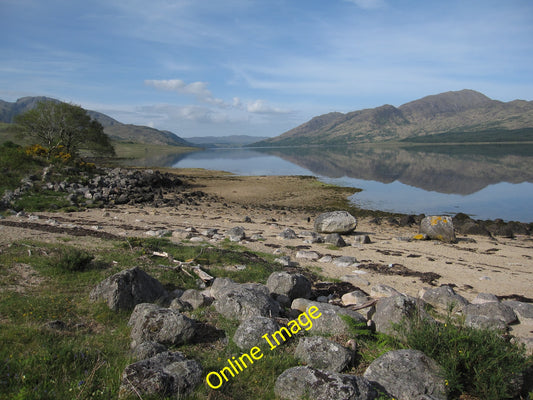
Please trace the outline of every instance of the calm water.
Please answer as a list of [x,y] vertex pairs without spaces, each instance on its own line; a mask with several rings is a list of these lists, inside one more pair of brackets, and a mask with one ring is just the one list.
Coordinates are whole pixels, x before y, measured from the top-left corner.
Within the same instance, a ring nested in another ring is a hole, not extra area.
[[325,182],[359,188],[364,190],[352,196],[350,201],[363,208],[405,213],[446,214],[465,213],[479,219],[492,219],[499,218],[533,223],[533,145],[504,145],[500,146],[442,146],[407,148],[382,148],[371,146],[357,148],[265,149],[258,150],[238,149],[209,150],[186,154],[174,159],[159,160],[160,166],[172,166],[178,168],[202,168],[226,171],[242,175],[313,175]]

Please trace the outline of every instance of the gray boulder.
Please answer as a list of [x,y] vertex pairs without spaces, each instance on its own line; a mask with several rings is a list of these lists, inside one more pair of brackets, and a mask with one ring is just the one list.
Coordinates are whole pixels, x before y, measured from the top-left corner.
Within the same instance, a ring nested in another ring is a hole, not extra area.
[[533,325],[533,303],[528,303],[516,301],[504,301],[503,304],[512,308],[518,319],[520,323],[524,324]]
[[333,260],[333,264],[339,267],[351,267],[353,264],[357,263],[357,259],[355,257],[347,256],[341,256],[339,257],[338,257]]
[[138,345],[133,349],[133,353],[134,357],[138,360],[143,360],[154,356],[160,353],[167,351],[166,346],[156,342],[150,341],[148,342],[143,342]]
[[423,303],[417,299],[403,294],[380,299],[376,304],[375,313],[372,318],[376,328],[376,331],[397,337],[402,335],[393,328],[393,324],[400,324],[416,316],[429,321],[434,321],[425,311],[423,307]]
[[370,296],[374,298],[379,298],[396,296],[402,294],[390,286],[382,284],[377,284],[372,287],[370,292]]
[[222,296],[227,291],[231,289],[235,288],[240,285],[229,278],[215,278],[212,285],[209,289],[210,296],[217,299]]
[[320,256],[317,252],[313,251],[305,250],[301,250],[297,252],[295,257],[298,259],[302,259],[306,260],[315,261],[319,259],[321,257]]
[[455,312],[461,311],[465,306],[469,304],[467,300],[463,297],[455,293],[452,287],[444,285],[437,288],[433,288],[424,290],[420,296],[422,300],[431,305],[440,311],[444,311],[445,312],[451,309]]
[[480,293],[472,300],[471,304],[482,304],[486,303],[493,302],[499,303],[500,301],[496,295],[488,293]]
[[352,245],[355,246],[362,244],[369,244],[371,243],[371,239],[370,238],[368,235],[354,235],[353,237],[353,241]]
[[484,328],[501,330],[505,330],[507,326],[517,320],[516,315],[512,308],[505,304],[501,303],[489,302],[491,303],[477,304],[471,304],[465,307],[463,311],[466,317],[465,320],[465,325],[474,328]]
[[128,365],[122,374],[119,392],[119,398],[128,398],[132,396],[178,396],[180,397],[189,394],[201,382],[202,376],[202,368],[200,364],[194,360],[187,359],[184,355],[179,352],[164,352],[147,359]]
[[294,239],[298,238],[294,230],[290,228],[287,228],[281,232],[278,236],[279,238],[287,240]]
[[314,223],[314,228],[316,232],[321,233],[332,233],[347,234],[351,232],[356,228],[357,224],[357,220],[349,213],[345,211],[334,211],[320,214],[316,219]]
[[377,393],[368,380],[362,377],[320,370],[305,366],[300,366],[291,368],[283,372],[276,380],[274,390],[277,397],[288,400],[308,399],[321,400],[373,400],[377,398]]
[[234,242],[238,242],[242,240],[246,237],[244,228],[240,226],[232,228],[226,233],[226,236],[230,241]]
[[354,360],[355,352],[323,337],[317,336],[313,337],[306,337],[300,338],[294,356],[305,364],[315,368],[336,372],[340,372],[349,367]]
[[346,243],[342,237],[337,233],[331,233],[326,235],[324,239],[324,243],[334,245],[332,246],[341,247],[345,247]]
[[398,399],[407,400],[416,400],[424,395],[428,395],[437,400],[446,400],[445,380],[444,380],[440,366],[433,360],[420,351],[416,350],[398,350],[386,353],[372,362],[363,375],[379,389],[383,390],[390,396]]
[[136,305],[130,316],[130,318],[128,322],[128,326],[133,326],[136,321],[140,319],[142,319],[149,313],[153,311],[159,310],[161,307],[155,304],[151,303],[143,303]]
[[329,334],[334,335],[351,334],[348,326],[341,317],[342,316],[350,317],[359,323],[366,323],[366,318],[362,315],[354,311],[327,303],[317,302],[299,298],[293,301],[291,307],[293,310],[297,310],[308,313],[309,308],[313,306],[318,307],[318,311],[313,314],[321,316],[316,319],[312,320],[313,325],[309,332],[312,334]]
[[233,339],[235,343],[241,350],[248,351],[253,347],[257,346],[261,343],[265,343],[263,337],[266,333],[271,334],[280,329],[280,328],[277,322],[270,318],[259,316],[254,316],[243,321],[239,326],[235,332]]
[[421,222],[420,229],[420,233],[427,235],[430,239],[439,240],[446,242],[456,242],[455,232],[452,218],[447,216],[429,216],[424,218]]
[[132,310],[137,304],[153,302],[166,297],[167,293],[162,284],[157,280],[136,266],[135,268],[125,270],[105,279],[101,282],[91,291],[90,296],[91,301],[105,300],[110,308],[115,311],[120,310]]
[[317,232],[309,231],[304,231],[300,232],[299,236],[304,238],[304,242],[307,243],[311,244],[316,243],[323,243],[323,239],[321,235],[320,236]]
[[249,283],[245,284],[237,284],[233,285],[229,284],[229,287],[218,292],[217,299],[214,304],[216,311],[228,318],[242,320],[256,316],[274,317],[279,315],[280,307],[278,302],[271,298],[269,289],[263,285],[255,283]]
[[349,292],[344,294],[341,299],[343,304],[346,306],[353,305],[360,305],[365,303],[370,299],[366,293],[360,290],[354,290],[356,291]]
[[179,300],[186,303],[190,304],[193,309],[196,309],[200,307],[207,306],[211,304],[212,299],[205,297],[200,291],[193,289],[188,289],[180,296]]
[[194,310],[191,304],[182,300],[178,298],[176,298],[171,301],[169,308],[180,312],[190,311]]
[[270,275],[267,281],[266,285],[270,292],[272,297],[284,306],[290,306],[290,303],[296,298],[309,298],[311,295],[311,283],[303,274],[291,274],[284,271],[279,272],[275,272]]
[[142,312],[133,312],[128,324],[132,327],[130,334],[132,341],[132,348],[145,341],[153,341],[167,345],[178,345],[189,342],[195,336],[196,330],[196,322],[182,314],[178,311],[166,308],[158,307],[157,309],[149,310],[142,310]]

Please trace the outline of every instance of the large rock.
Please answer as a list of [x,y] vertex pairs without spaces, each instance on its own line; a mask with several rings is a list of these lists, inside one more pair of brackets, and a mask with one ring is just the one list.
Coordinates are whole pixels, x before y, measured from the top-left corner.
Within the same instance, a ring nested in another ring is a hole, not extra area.
[[232,228],[226,233],[226,237],[229,238],[230,241],[234,242],[238,242],[246,238],[244,227],[238,226],[233,228]]
[[341,299],[342,303],[346,306],[353,305],[360,305],[366,303],[370,299],[366,293],[360,290],[354,290],[356,291],[349,292],[344,294]]
[[142,360],[150,358],[160,353],[167,351],[166,346],[156,342],[148,341],[150,342],[143,342],[137,345],[132,351],[134,357],[138,360]]
[[316,335],[315,337],[306,337],[300,338],[298,345],[295,352],[294,356],[305,364],[314,368],[336,372],[340,372],[349,367],[352,363],[355,355],[354,351],[346,348],[337,343]]
[[106,301],[109,307],[113,310],[132,310],[137,304],[153,302],[166,297],[167,293],[162,284],[157,280],[136,266],[135,268],[125,270],[105,279],[96,286],[90,293],[90,301],[96,301],[102,299]]
[[456,242],[455,232],[452,218],[448,216],[429,216],[424,218],[421,222],[420,229],[420,233],[427,235],[430,239],[439,240],[446,242]]
[[320,370],[304,366],[298,366],[284,371],[277,379],[275,383],[274,391],[277,397],[281,399],[292,400],[304,399],[325,400],[373,400],[377,398],[377,394],[375,390],[367,380],[363,377]]
[[374,323],[377,331],[397,337],[402,335],[394,328],[394,324],[400,324],[416,316],[429,321],[434,321],[424,310],[422,301],[406,295],[401,294],[394,296],[380,299],[376,304],[376,308],[372,320]]
[[517,319],[516,315],[512,308],[502,303],[489,302],[491,303],[477,304],[471,304],[465,307],[463,312],[466,316],[465,321],[465,325],[475,328],[484,328],[501,330],[505,330],[508,325],[516,321]]
[[235,288],[240,285],[229,278],[215,278],[209,290],[210,297],[217,299],[223,296],[225,292],[231,289]]
[[314,224],[314,228],[316,232],[321,233],[332,233],[347,234],[351,232],[356,228],[357,224],[357,220],[349,213],[345,211],[334,211],[320,214],[316,219]]
[[235,343],[241,350],[248,351],[253,347],[258,345],[264,342],[263,336],[268,333],[271,334],[280,329],[280,328],[277,322],[270,318],[259,316],[255,316],[243,321],[239,326],[235,332],[233,339]]
[[158,396],[162,397],[171,396],[177,396],[180,398],[188,394],[201,382],[202,376],[202,367],[198,362],[188,359],[179,352],[163,352],[152,357],[127,366],[122,374],[119,392],[119,398],[129,398],[135,396]]
[[303,312],[308,312],[309,308],[313,306],[317,307],[319,311],[315,313],[315,315],[322,314],[318,318],[313,320],[313,325],[309,332],[312,334],[328,334],[335,335],[350,334],[350,330],[348,326],[341,316],[346,316],[351,318],[358,323],[366,323],[366,318],[362,315],[354,311],[327,303],[317,302],[299,298],[292,302],[291,308]]
[[270,275],[267,281],[266,285],[270,291],[273,298],[275,299],[281,304],[285,306],[290,306],[291,302],[296,298],[309,298],[311,295],[311,283],[303,274],[291,274],[284,271],[275,272]]
[[324,239],[324,243],[334,245],[332,246],[341,247],[345,247],[346,243],[339,233],[330,233],[329,235],[328,233]]
[[420,298],[440,311],[448,312],[449,311],[457,312],[462,310],[469,302],[463,297],[455,293],[452,287],[445,285],[435,288],[425,289],[421,294]]
[[508,300],[510,301],[504,301],[503,304],[512,308],[518,318],[519,322],[523,324],[533,325],[533,304],[517,301]]
[[428,395],[437,400],[446,400],[445,382],[440,366],[433,360],[420,351],[416,350],[399,350],[386,353],[372,362],[365,372],[363,376],[378,388],[383,390],[390,396],[397,399],[408,400],[417,400],[424,395]]
[[281,232],[278,236],[281,239],[289,240],[292,239],[296,239],[298,238],[294,230],[290,228],[287,228]]
[[221,314],[228,318],[242,320],[256,316],[275,317],[279,315],[280,307],[278,302],[271,298],[269,289],[265,286],[257,283],[235,284],[228,283],[226,288],[218,291],[216,296],[215,309]]
[[132,327],[130,335],[132,339],[132,348],[145,341],[152,341],[167,345],[179,345],[185,343],[190,342],[196,333],[196,322],[186,316],[175,310],[159,307],[151,310],[144,308],[140,311],[134,311],[131,316],[128,324]]
[[205,297],[200,291],[193,289],[188,289],[180,296],[179,300],[186,303],[190,304],[193,309],[197,309],[197,308],[210,305],[212,301],[212,299]]
[[480,293],[472,300],[471,304],[481,304],[488,303],[492,302],[499,303],[500,301],[496,295],[489,293]]
[[370,296],[374,298],[380,298],[396,296],[401,294],[401,293],[397,291],[397,290],[390,286],[382,284],[377,284],[372,287],[370,292]]

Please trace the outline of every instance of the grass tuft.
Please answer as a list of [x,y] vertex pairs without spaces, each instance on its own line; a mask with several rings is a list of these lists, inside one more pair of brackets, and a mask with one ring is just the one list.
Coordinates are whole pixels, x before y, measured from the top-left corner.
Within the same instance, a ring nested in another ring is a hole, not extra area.
[[525,347],[512,343],[496,331],[488,329],[477,329],[466,327],[463,323],[454,321],[449,317],[445,323],[430,323],[413,320],[401,328],[405,334],[407,347],[422,351],[442,366],[446,380],[448,393],[451,398],[456,398],[465,393],[487,400],[496,400],[515,398],[517,389],[516,384],[521,375],[528,365],[533,365],[533,357],[526,357]]

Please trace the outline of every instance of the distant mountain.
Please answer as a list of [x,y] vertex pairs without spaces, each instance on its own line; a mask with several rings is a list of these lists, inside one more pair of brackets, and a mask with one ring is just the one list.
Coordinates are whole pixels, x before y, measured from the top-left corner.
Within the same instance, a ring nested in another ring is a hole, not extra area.
[[[533,141],[533,101],[518,100],[507,102],[493,100],[481,93],[465,89],[425,97],[397,107],[388,105],[346,113],[331,113],[319,116],[279,136],[253,144],[252,147],[271,146],[315,145],[343,145],[355,143],[387,141],[414,141],[435,142],[440,141],[448,143],[461,137],[462,132],[469,134],[461,142],[483,142],[490,138],[496,141]],[[432,135],[439,135],[438,139]]]
[[188,137],[184,139],[193,144],[200,146],[209,148],[232,147],[239,147],[248,145],[259,141],[268,139],[268,137],[261,137],[245,135],[233,135],[229,136],[224,136],[218,137],[214,136],[196,137]]
[[[104,132],[112,139],[122,141],[151,144],[169,145],[178,146],[195,147],[194,145],[172,133],[168,131],[161,131],[150,127],[127,124],[124,124],[110,117],[105,114],[90,110],[86,112],[94,119],[101,123],[104,128]],[[15,116],[25,112],[33,108],[41,101],[51,101],[60,102],[59,100],[41,96],[39,97],[24,97],[19,99],[15,102],[8,102],[0,100],[0,122],[12,123]]]

